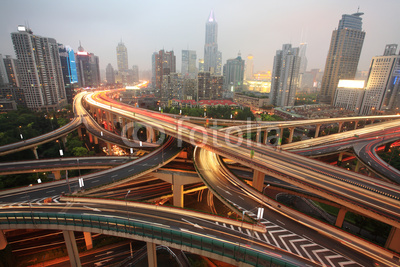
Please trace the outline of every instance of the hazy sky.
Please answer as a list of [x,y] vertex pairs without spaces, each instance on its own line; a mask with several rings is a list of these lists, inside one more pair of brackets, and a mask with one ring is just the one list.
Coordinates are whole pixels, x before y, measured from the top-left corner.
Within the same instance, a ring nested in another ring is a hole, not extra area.
[[337,27],[342,14],[354,14],[360,5],[360,11],[365,13],[363,20],[363,29],[366,35],[359,64],[359,70],[367,70],[373,56],[382,54],[386,44],[393,43],[400,44],[400,0],[294,0],[276,1],[262,0],[258,1],[248,0],[211,1],[207,0],[196,1],[148,0],[144,1],[130,0],[93,0],[89,1],[79,0],[60,1],[56,0],[2,0],[0,6],[0,53],[4,55],[9,54],[15,56],[11,40],[10,33],[16,31],[18,25],[28,22],[35,35],[55,38],[57,42],[69,45],[76,51],[80,40],[85,50],[99,56],[101,70],[110,62],[116,69],[116,47],[121,38],[128,49],[129,66],[138,65],[140,70],[151,69],[151,54],[161,49],[169,50],[173,49],[176,55],[177,69],[180,73],[181,49],[197,50],[197,58],[203,58],[205,37],[205,26],[210,10],[214,10],[218,26],[218,44],[223,56],[223,64],[228,59],[236,57],[239,49],[243,57],[253,53],[254,59],[255,71],[271,70],[275,53],[285,42],[297,47],[300,42],[308,43],[307,53],[308,63],[307,69],[318,68],[323,70],[332,32]]

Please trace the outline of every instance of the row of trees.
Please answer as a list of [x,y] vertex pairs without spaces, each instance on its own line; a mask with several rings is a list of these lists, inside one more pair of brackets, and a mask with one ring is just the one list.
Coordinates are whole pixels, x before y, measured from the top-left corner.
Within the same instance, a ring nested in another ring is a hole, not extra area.
[[208,118],[228,119],[232,119],[243,120],[247,120],[249,117],[251,121],[256,119],[254,115],[249,108],[235,108],[227,106],[217,106],[215,107],[206,107],[208,108],[200,107],[185,107],[181,108],[177,107],[167,107],[163,109],[163,112],[173,114],[180,114],[180,110],[182,115],[185,116],[202,117],[206,116]]

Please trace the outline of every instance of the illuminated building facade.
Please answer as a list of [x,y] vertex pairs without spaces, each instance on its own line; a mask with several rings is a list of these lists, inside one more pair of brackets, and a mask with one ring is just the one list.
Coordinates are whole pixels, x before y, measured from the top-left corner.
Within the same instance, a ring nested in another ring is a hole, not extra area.
[[174,54],[174,51],[167,51],[161,50],[157,53],[154,53],[153,56],[152,61],[153,77],[152,82],[154,81],[156,92],[156,97],[165,98],[163,95],[161,88],[162,88],[163,78],[164,75],[168,75],[171,73],[175,73],[176,71],[176,58]]
[[55,39],[34,35],[32,31],[24,26],[18,26],[18,32],[10,33],[18,61],[18,66],[20,87],[23,91],[27,107],[34,110],[41,110],[58,109],[66,104],[66,96],[61,66],[58,45]]
[[339,79],[354,79],[356,72],[365,36],[365,32],[362,29],[362,17],[363,13],[356,13],[351,15],[346,14],[342,15],[342,18],[339,22],[338,29],[333,31],[331,41],[324,72],[319,99],[320,103],[331,104],[333,103],[333,99],[338,83]]
[[73,102],[73,98],[75,94],[74,91],[75,85],[77,85],[78,81],[75,58],[74,52],[71,47],[62,45],[63,44],[59,44],[59,50],[60,60],[65,88],[66,96],[68,104],[72,104]]
[[237,57],[235,59],[231,59],[227,60],[227,62],[224,66],[223,70],[224,82],[224,90],[228,92],[232,95],[229,97],[233,97],[233,93],[239,91],[243,90],[244,70],[245,66],[245,62],[241,57],[240,52]]
[[90,87],[94,88],[99,86],[101,81],[100,80],[99,58],[92,53],[89,53],[80,45],[77,52],[75,53],[76,65],[78,77],[78,86],[83,88]]
[[387,45],[384,52],[384,56],[373,57],[370,66],[366,88],[364,97],[360,112],[361,115],[368,115],[390,110],[393,108],[395,103],[399,97],[400,71],[400,55],[396,55],[397,45]]
[[364,86],[365,82],[362,80],[339,80],[338,87],[335,92],[334,100],[333,105],[336,107],[341,108],[358,113],[361,106],[364,95]]

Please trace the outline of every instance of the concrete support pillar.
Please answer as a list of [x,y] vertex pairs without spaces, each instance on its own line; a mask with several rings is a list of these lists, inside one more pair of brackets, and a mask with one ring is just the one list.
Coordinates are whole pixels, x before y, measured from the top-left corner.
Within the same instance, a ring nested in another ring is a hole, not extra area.
[[278,139],[278,145],[282,145],[283,133],[283,128],[280,128]]
[[78,135],[81,141],[83,138],[82,131],[82,127],[80,127],[76,130],[78,130]]
[[97,136],[94,136],[94,144],[98,144],[98,140]]
[[337,163],[337,166],[340,166],[342,162],[343,158],[343,152],[340,152],[339,155]]
[[61,175],[60,171],[52,171],[53,175],[54,173],[55,180],[60,180],[61,179]]
[[361,166],[360,167],[361,163],[360,165],[360,160],[357,160],[356,167],[355,168],[355,172],[359,172],[359,170]]
[[107,142],[107,147],[108,155],[112,155],[111,149],[112,149],[111,143]]
[[67,249],[71,267],[80,267],[81,265],[79,254],[76,243],[75,236],[73,231],[64,230],[63,233],[64,238]]
[[339,134],[342,130],[343,122],[339,122],[338,125],[339,123],[338,128],[338,132]]
[[319,132],[320,130],[321,124],[317,124],[316,127],[315,131],[315,135],[314,138],[317,138],[319,136]]
[[0,250],[1,250],[5,249],[8,243],[3,231],[1,229],[0,232]]
[[89,132],[88,131],[89,139],[90,143],[93,143],[94,139],[93,141],[93,135]]
[[147,242],[146,245],[147,245],[148,263],[148,267],[157,267],[157,259],[156,248],[156,244],[151,242]]
[[147,138],[147,142],[151,142],[149,143],[155,142],[155,132],[153,128],[151,127],[146,127]]
[[267,128],[264,132],[263,140],[263,144],[267,144],[268,136],[268,131]]
[[132,126],[133,127],[129,128],[128,133],[128,137],[129,139],[133,139],[134,132],[135,128],[134,130],[135,126],[135,122],[134,121],[130,121]]
[[87,251],[88,250],[89,250],[93,248],[93,245],[92,236],[90,232],[84,232],[84,237]]
[[342,207],[341,207],[338,214],[336,219],[335,226],[339,227],[340,228],[342,227],[346,213],[347,213],[347,210]]
[[395,227],[392,227],[387,240],[385,244],[385,248],[392,250],[398,253],[400,252],[400,229]]
[[107,129],[108,130],[112,132],[113,131],[112,116],[110,112],[106,111],[106,115]]
[[184,193],[183,195],[184,187],[184,182],[179,176],[173,175],[172,176],[173,195],[173,205],[179,207],[184,207]]
[[294,127],[290,127],[289,130],[290,132],[289,139],[288,143],[292,143],[293,139],[294,131],[295,128]]
[[264,183],[265,175],[265,174],[260,171],[256,170],[254,170],[253,173],[253,182],[252,184],[255,189],[262,192]]
[[355,122],[354,130],[357,129],[358,123],[359,121],[358,120],[356,121]]
[[32,150],[34,154],[36,159],[39,159],[38,155],[37,150],[38,147],[33,147]]

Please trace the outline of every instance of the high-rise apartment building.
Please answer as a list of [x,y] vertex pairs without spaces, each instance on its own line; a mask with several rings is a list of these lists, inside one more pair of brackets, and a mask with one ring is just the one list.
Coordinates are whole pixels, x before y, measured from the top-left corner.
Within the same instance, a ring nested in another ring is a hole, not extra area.
[[129,68],[128,61],[128,54],[127,49],[123,42],[122,43],[122,39],[120,43],[119,42],[116,48],[117,56],[117,63],[118,71],[121,72],[127,72]]
[[245,77],[246,80],[253,80],[254,67],[253,58],[255,58],[251,54],[247,56],[246,64]]
[[159,53],[154,53],[153,56],[152,61],[153,77],[155,85],[154,87],[156,90],[156,96],[160,98],[163,98],[162,89],[161,91],[163,81],[163,77],[164,75],[168,75],[171,73],[175,73],[176,71],[176,58],[173,51],[168,51],[160,50]]
[[181,70],[182,78],[186,79],[187,78],[192,79],[196,78],[197,74],[197,70],[196,65],[197,58],[196,51],[190,50],[182,50],[182,61]]
[[18,26],[18,32],[10,33],[18,61],[18,69],[20,80],[20,86],[24,93],[26,104],[28,108],[36,110],[47,109],[58,109],[66,104],[66,97],[58,48],[58,45],[55,39],[34,35],[32,31],[24,26]]
[[4,64],[4,60],[2,54],[0,54],[0,85],[8,84],[9,83],[8,76],[6,70],[6,68]]
[[132,68],[132,77],[133,75],[132,79],[134,83],[138,83],[139,81],[139,67],[137,65],[133,65]]
[[380,112],[391,110],[394,106],[393,106],[399,96],[400,72],[400,54],[396,56],[397,45],[390,44],[386,46],[383,56],[377,56],[372,58],[369,71],[364,97],[360,111],[360,115],[365,115],[376,114]]
[[295,101],[295,96],[298,85],[300,62],[299,52],[299,48],[294,48],[289,44],[285,44],[282,46],[282,50],[277,50],[274,60],[272,75],[271,87],[270,96],[270,104],[277,106],[293,106]]
[[204,72],[205,71],[204,68],[204,59],[199,59],[198,62],[198,66],[199,72]]
[[342,15],[342,18],[339,22],[338,29],[333,31],[329,50],[325,66],[324,75],[322,81],[319,101],[322,103],[332,104],[333,99],[338,83],[339,79],[354,79],[357,71],[357,68],[365,36],[365,32],[362,29],[362,20],[361,16],[365,13],[358,12],[350,15],[346,14]]
[[3,57],[4,64],[6,71],[9,84],[16,87],[20,87],[20,84],[18,74],[18,60],[14,58],[13,59],[10,55],[6,55],[4,59]]
[[78,52],[75,53],[76,66],[77,70],[78,78],[78,83],[79,87],[95,87],[99,86],[101,82],[100,77],[99,58],[92,53],[87,53],[81,45],[78,48]]
[[108,85],[114,85],[115,83],[115,73],[114,69],[110,63],[108,63],[108,65],[106,67],[106,80]]
[[232,98],[233,96],[233,92],[241,91],[243,86],[244,74],[245,62],[241,57],[240,52],[236,58],[227,60],[227,62],[224,66],[223,70],[224,82],[224,87],[225,91],[230,92],[232,93]]
[[213,73],[217,75],[221,75],[222,53],[218,49],[217,37],[218,35],[218,25],[212,10],[206,24],[205,44],[204,49],[204,71]]

